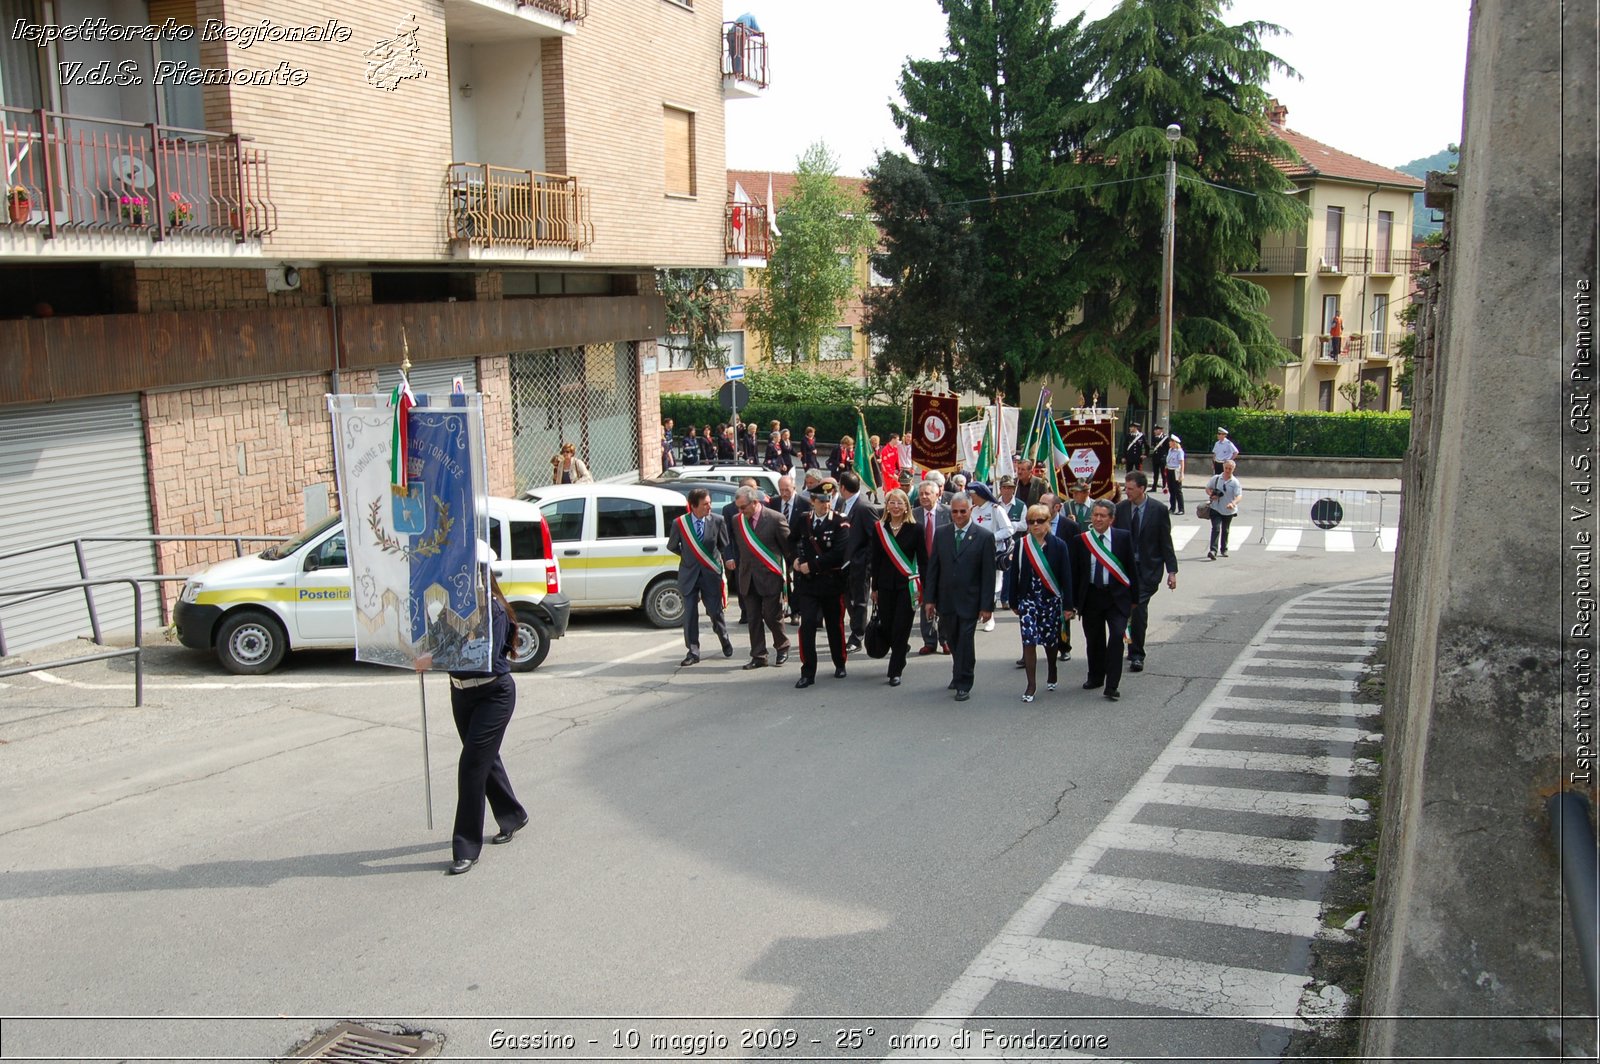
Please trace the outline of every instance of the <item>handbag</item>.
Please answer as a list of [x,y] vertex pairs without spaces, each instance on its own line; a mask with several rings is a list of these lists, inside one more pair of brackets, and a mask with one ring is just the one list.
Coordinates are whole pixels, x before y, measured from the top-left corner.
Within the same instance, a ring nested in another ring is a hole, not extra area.
[[863,634],[864,647],[869,657],[873,659],[881,659],[889,655],[889,636],[875,606]]
[[1211,513],[1211,506],[1207,503],[1201,503],[1195,509],[1195,514],[1198,520],[1209,520]]

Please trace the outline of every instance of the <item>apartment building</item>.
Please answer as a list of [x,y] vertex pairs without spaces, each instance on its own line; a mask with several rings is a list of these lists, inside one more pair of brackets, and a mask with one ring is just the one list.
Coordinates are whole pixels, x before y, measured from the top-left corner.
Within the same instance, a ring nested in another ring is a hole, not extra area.
[[[774,221],[779,206],[795,191],[795,174],[769,171],[728,170],[723,226],[725,265],[744,273],[735,311],[730,316],[729,330],[721,336],[729,365],[756,368],[786,367],[798,364],[791,352],[770,352],[763,336],[747,326],[742,307],[756,291],[760,270],[764,268],[777,238]],[[858,282],[814,364],[798,360],[809,369],[866,380],[873,368],[869,337],[863,330],[865,292],[869,286],[888,283],[872,270],[866,255],[853,264]],[[662,344],[660,392],[670,394],[713,394],[724,382],[721,370],[692,370],[684,353],[673,350],[669,339]],[[864,178],[837,177],[839,188],[853,195],[864,195]]]
[[[326,392],[388,391],[407,352],[417,391],[449,390],[456,380],[486,396],[491,491],[508,495],[548,478],[550,455],[569,440],[600,477],[652,470],[659,461],[655,343],[665,323],[654,267],[724,262],[724,105],[765,90],[766,37],[748,25],[725,23],[720,0],[356,0],[320,11],[289,0],[0,0],[0,153],[7,170],[8,217],[0,226],[0,526],[1,553],[77,536],[289,534],[336,505]],[[174,572],[234,551],[214,544],[91,544],[91,573]],[[58,600],[0,606],[10,649],[82,631],[83,605]],[[0,564],[34,582],[78,576],[54,550]]]

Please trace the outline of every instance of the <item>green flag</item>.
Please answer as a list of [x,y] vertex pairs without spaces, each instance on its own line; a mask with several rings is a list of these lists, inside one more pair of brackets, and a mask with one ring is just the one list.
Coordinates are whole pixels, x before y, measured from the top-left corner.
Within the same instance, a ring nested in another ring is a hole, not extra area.
[[1058,468],[1067,461],[1069,456],[1054,419],[1052,410],[1047,409],[1045,417],[1040,427],[1034,458],[1047,466],[1047,480],[1048,488],[1051,493],[1061,497],[1061,488],[1058,476]]
[[996,457],[992,425],[986,421],[982,443],[974,471],[974,479],[978,482],[987,484],[991,482]]
[[856,446],[854,452],[853,468],[860,479],[863,491],[877,491],[880,486],[873,472],[872,454],[869,439],[861,410],[857,408]]

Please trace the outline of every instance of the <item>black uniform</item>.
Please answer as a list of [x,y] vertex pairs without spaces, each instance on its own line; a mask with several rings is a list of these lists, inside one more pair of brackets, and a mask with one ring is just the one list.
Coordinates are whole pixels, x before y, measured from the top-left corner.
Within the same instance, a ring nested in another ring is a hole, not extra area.
[[873,527],[881,517],[881,511],[870,502],[864,491],[855,495],[855,500],[848,514],[843,516],[848,530],[847,542],[846,599],[849,624],[849,637],[854,649],[859,649],[864,636],[867,621],[870,591],[870,569],[872,557],[870,537],[875,534]]
[[[838,514],[831,511],[819,518],[814,513],[797,518],[790,530],[790,554],[795,562],[793,599],[798,603],[801,619],[800,635],[801,679],[814,679],[817,666],[816,634],[819,623],[825,626],[829,651],[836,670],[843,670],[846,662],[844,628],[845,606],[845,582],[843,568],[846,562],[849,527]],[[808,563],[809,573],[798,571],[800,562]]]
[[[888,533],[887,519],[872,524],[868,541],[870,547],[872,586],[877,595],[877,608],[880,621],[889,639],[890,655],[887,676],[894,679],[903,673],[909,651],[909,637],[912,626],[921,608],[920,591],[914,595],[908,588],[914,581],[902,574],[881,537],[879,529]],[[914,520],[908,520],[893,538],[907,557],[914,561],[918,576],[926,570],[928,559],[924,536]],[[920,579],[914,584],[920,587]]]
[[453,832],[452,851],[453,860],[477,860],[482,850],[486,799],[502,831],[516,831],[528,822],[528,813],[516,798],[499,753],[515,707],[516,688],[509,669],[510,621],[498,600],[491,596],[492,673],[451,672],[451,704],[455,724],[463,745],[458,768],[458,800]]

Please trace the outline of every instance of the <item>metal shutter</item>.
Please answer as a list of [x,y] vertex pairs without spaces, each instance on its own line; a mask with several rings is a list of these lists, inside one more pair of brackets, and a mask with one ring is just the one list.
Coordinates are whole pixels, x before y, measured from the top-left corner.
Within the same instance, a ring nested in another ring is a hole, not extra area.
[[[464,388],[468,392],[477,392],[476,359],[466,359],[414,365],[408,376],[413,392],[419,395],[426,393],[447,396],[452,393],[454,377],[463,377]],[[399,368],[380,369],[378,391],[382,394],[389,394],[399,382]]]
[[[117,397],[0,411],[0,544],[0,554],[84,535],[152,535],[141,410],[137,397]],[[91,628],[84,596],[78,591],[23,603],[0,599],[0,616],[9,652],[89,635]],[[0,579],[6,589],[62,583],[81,579],[71,545],[0,562]],[[89,543],[84,546],[89,578],[154,574],[154,549],[150,543]],[[132,632],[132,598],[126,587],[96,588],[94,595],[103,633]],[[146,633],[159,629],[159,591],[148,583],[143,588]]]

